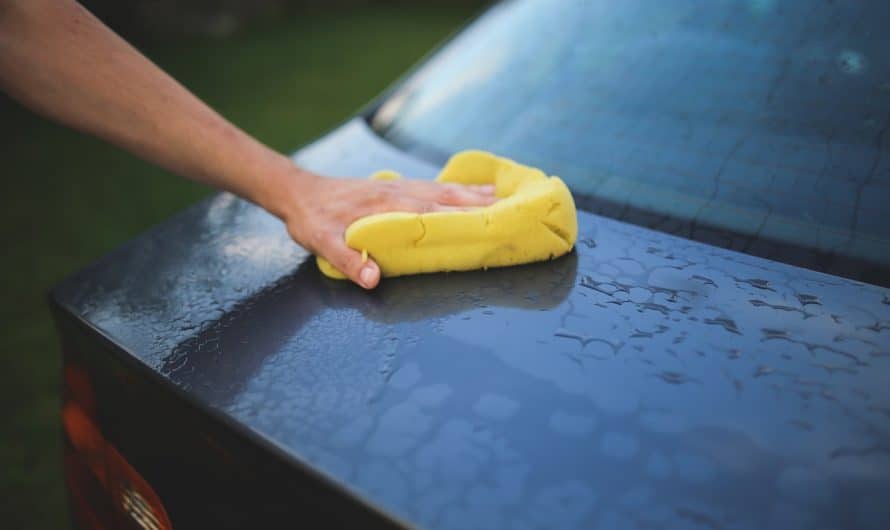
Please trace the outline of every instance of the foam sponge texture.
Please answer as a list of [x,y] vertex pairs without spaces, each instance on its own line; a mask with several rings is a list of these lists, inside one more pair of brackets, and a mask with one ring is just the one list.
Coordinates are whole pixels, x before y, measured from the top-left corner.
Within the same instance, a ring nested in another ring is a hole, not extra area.
[[[498,201],[487,207],[464,211],[417,213],[391,212],[368,216],[355,221],[345,231],[345,240],[348,246],[369,255],[377,262],[384,277],[447,271],[459,271],[515,265],[551,259],[568,253],[574,246],[577,236],[576,210],[570,191],[560,178],[547,175],[541,171],[483,151],[464,151],[453,156],[437,177],[437,182],[473,185],[495,184]],[[331,278],[344,279],[344,275],[323,258],[317,257],[317,264],[322,273]],[[381,171],[371,177],[379,179],[400,178],[393,171]]]

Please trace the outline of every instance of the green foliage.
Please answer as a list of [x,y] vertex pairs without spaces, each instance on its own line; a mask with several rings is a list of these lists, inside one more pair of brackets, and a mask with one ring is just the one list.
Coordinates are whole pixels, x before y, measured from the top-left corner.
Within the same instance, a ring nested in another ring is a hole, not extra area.
[[[4,297],[0,315],[5,326],[0,353],[0,412],[3,418],[0,439],[0,517],[4,528],[62,528],[66,517],[60,468],[58,347],[45,301],[45,293],[53,283],[208,193],[205,188],[169,174],[101,142],[44,121],[4,100],[0,100],[0,141],[3,165],[2,222]],[[160,44],[146,50],[150,57],[234,122],[275,148],[289,152],[349,116],[474,11],[466,7],[398,7],[303,11],[274,19],[255,20],[252,25],[228,37],[197,37]]]

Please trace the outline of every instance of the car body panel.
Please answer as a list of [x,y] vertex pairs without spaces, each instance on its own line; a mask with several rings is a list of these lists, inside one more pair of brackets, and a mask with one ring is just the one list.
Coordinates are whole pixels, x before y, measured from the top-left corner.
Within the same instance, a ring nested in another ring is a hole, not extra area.
[[[292,243],[280,222],[255,206],[222,192],[192,207],[63,282],[52,294],[59,307],[93,327],[198,404],[278,446],[298,466],[307,466],[404,523],[433,528],[639,527],[782,528],[885,528],[890,514],[890,290],[709,246],[579,211],[579,241],[573,253],[551,262],[501,269],[387,279],[373,292],[322,277],[308,252]],[[359,117],[294,155],[297,161],[310,169],[338,176],[363,176],[381,168],[429,179],[438,169],[400,152],[376,137]]]

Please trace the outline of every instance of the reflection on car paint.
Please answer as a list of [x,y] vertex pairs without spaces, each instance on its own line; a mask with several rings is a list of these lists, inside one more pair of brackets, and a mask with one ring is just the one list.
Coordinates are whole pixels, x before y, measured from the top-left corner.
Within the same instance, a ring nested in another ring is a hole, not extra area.
[[[280,445],[294,456],[389,512],[417,525],[433,528],[675,528],[696,525],[714,528],[886,528],[890,490],[890,310],[888,290],[724,250],[580,212],[580,243],[572,254],[555,261],[506,269],[390,279],[373,292],[322,278],[276,220],[253,206],[223,193],[195,206],[65,283],[58,291],[60,300],[178,387]],[[385,165],[410,173],[398,156],[354,122],[298,155],[308,168],[339,174],[363,174]]]

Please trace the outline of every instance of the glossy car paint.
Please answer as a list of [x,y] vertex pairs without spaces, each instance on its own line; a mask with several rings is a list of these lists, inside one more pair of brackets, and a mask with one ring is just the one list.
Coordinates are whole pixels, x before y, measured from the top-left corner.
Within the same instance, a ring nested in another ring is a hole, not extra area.
[[[175,526],[212,517],[214,506],[200,491],[202,482],[231,485],[215,498],[231,496],[239,481],[208,476],[208,470],[247,465],[244,503],[240,521],[291,521],[287,511],[309,492],[328,499],[329,512],[353,505],[349,520],[440,528],[889,528],[890,507],[890,291],[722,249],[579,212],[580,239],[573,254],[551,262],[506,269],[388,279],[374,293],[322,277],[309,254],[291,242],[281,224],[262,210],[227,194],[218,194],[178,215],[65,281],[53,292],[64,343],[77,350],[90,349],[89,334],[103,336],[103,346],[90,354],[92,367],[112,363],[139,375],[147,391],[128,391],[135,402],[149,395],[174,422],[152,415],[151,399],[127,414],[110,389],[100,407],[119,410],[104,423],[126,456],[129,446],[166,505]],[[294,155],[298,163],[327,174],[360,177],[383,167],[426,179],[437,169],[402,153],[377,138],[359,117]],[[197,439],[206,430],[226,459],[196,442],[180,447],[180,441]],[[132,435],[141,422],[164,426],[164,431]]]

